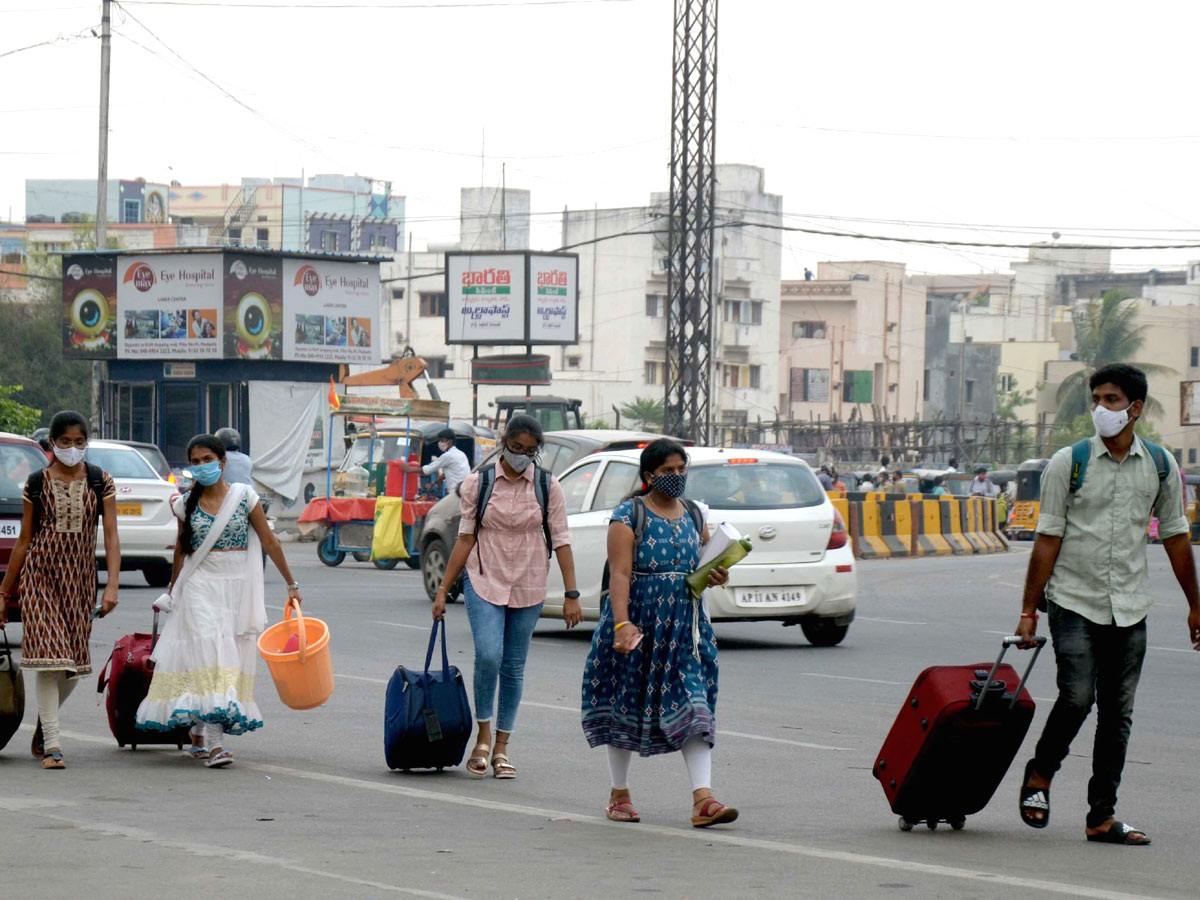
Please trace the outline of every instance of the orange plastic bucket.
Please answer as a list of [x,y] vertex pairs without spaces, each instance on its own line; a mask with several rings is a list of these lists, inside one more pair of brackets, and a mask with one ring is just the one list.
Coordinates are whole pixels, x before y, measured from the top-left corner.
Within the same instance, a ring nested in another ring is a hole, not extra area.
[[[325,703],[333,693],[334,681],[329,644],[330,636],[328,626],[322,620],[303,616],[297,603],[289,598],[285,604],[283,620],[267,628],[258,638],[258,649],[268,668],[282,703],[294,709],[303,710],[317,707]],[[289,652],[284,649],[293,633],[298,637],[299,649]]]

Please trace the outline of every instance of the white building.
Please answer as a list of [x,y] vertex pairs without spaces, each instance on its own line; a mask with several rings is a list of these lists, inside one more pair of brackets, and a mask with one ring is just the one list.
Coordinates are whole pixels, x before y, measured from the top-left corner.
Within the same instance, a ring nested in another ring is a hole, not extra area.
[[[534,392],[578,397],[588,420],[616,424],[615,408],[639,398],[663,399],[666,353],[667,236],[665,232],[668,194],[655,193],[646,207],[565,211],[562,232],[566,246],[591,241],[570,251],[579,254],[579,345],[534,348],[550,356],[555,385]],[[768,227],[718,227],[714,245],[713,385],[711,403],[713,423],[732,425],[774,418],[778,398],[781,246],[777,229],[781,223],[782,197],[765,193],[763,170],[746,165],[717,166],[719,223],[756,221]],[[517,221],[499,222],[500,204],[489,189],[463,190],[462,239],[455,247],[435,247],[432,252],[401,254],[381,268],[385,296],[390,298],[392,353],[409,346],[430,364],[430,374],[457,418],[470,418],[472,396],[468,367],[474,348],[445,344],[444,251],[453,249],[498,250],[506,239],[507,249],[527,249],[529,192],[508,190],[502,206]],[[483,386],[479,392],[481,417],[495,396],[520,392],[520,388]],[[524,346],[479,348],[480,356],[524,352]]]

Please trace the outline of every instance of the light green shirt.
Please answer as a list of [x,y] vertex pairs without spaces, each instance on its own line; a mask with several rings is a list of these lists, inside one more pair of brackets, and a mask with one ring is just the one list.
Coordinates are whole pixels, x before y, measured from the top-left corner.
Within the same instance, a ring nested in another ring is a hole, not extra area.
[[1046,590],[1047,599],[1094,622],[1128,627],[1142,621],[1152,604],[1146,564],[1146,534],[1152,511],[1159,517],[1159,536],[1163,539],[1189,532],[1177,463],[1168,452],[1168,476],[1160,483],[1154,458],[1137,436],[1124,460],[1118,463],[1098,436],[1091,439],[1091,456],[1080,487],[1072,497],[1069,491],[1072,450],[1069,445],[1055,453],[1041,478],[1041,510],[1036,532],[1064,539]]

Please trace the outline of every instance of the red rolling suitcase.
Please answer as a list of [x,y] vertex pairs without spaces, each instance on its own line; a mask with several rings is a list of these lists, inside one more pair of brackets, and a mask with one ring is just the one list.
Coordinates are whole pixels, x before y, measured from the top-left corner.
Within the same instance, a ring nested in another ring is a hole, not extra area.
[[183,726],[166,732],[144,730],[136,728],[136,714],[141,701],[147,696],[154,669],[150,658],[158,638],[159,612],[155,609],[152,634],[136,633],[126,635],[119,639],[98,677],[97,692],[104,693],[107,688],[106,705],[110,728],[120,748],[129,744],[134,751],[139,744],[175,744],[180,750],[185,742],[190,742],[189,729]]
[[966,817],[983,809],[1002,780],[1025,737],[1036,706],[1024,685],[1047,638],[1036,636],[1033,657],[1020,679],[1013,667],[1002,662],[1008,648],[1019,643],[1019,637],[1007,636],[994,664],[928,667],[917,677],[874,763],[873,774],[880,782],[903,832],[924,821],[931,830],[944,821],[957,830],[964,826]]

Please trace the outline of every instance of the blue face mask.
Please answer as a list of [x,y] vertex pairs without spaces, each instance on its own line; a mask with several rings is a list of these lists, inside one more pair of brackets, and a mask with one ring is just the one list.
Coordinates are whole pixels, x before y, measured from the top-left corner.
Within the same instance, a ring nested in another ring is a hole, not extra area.
[[212,461],[201,465],[189,467],[189,471],[194,480],[203,486],[210,486],[216,483],[221,477],[222,471],[219,461]]
[[655,475],[653,478],[652,487],[669,497],[676,498],[680,497],[686,492],[687,474],[670,474],[668,475]]

